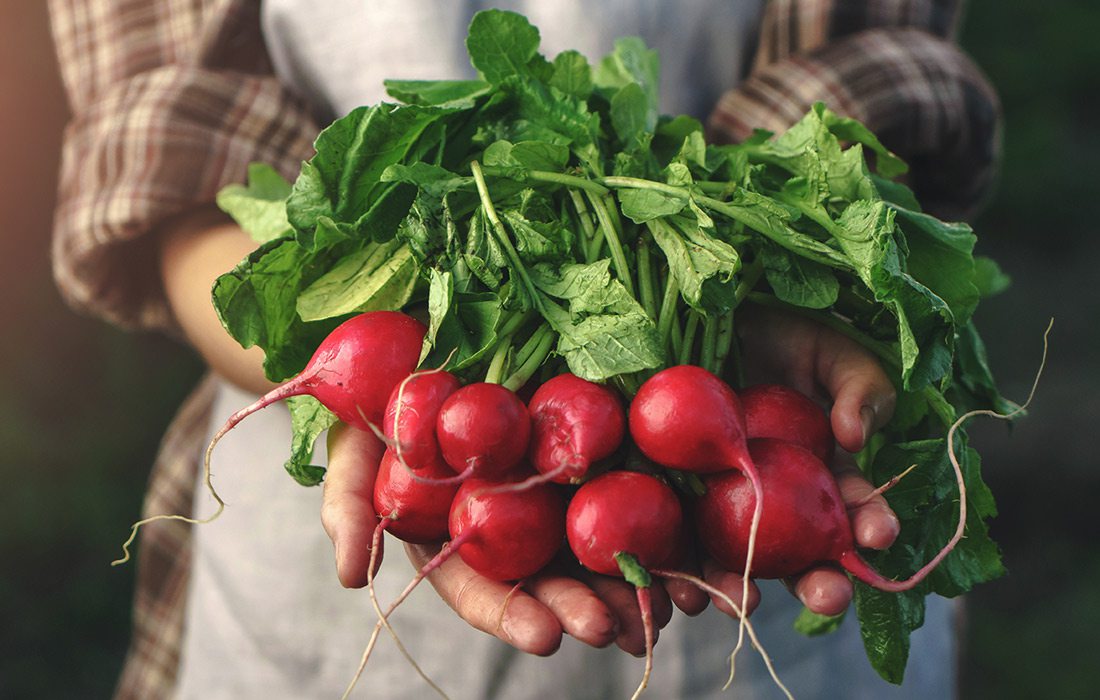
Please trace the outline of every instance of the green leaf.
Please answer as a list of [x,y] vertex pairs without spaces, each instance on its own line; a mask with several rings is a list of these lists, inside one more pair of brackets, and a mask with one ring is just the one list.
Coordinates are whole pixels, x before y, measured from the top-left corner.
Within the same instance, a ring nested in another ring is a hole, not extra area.
[[954,340],[954,319],[947,304],[903,269],[901,253],[893,237],[895,211],[882,201],[859,200],[850,204],[837,221],[836,240],[854,264],[858,275],[877,300],[887,305],[896,317],[904,385],[906,389],[914,390],[939,380],[951,372]]
[[873,667],[885,681],[898,685],[902,683],[910,649],[910,633],[923,625],[925,608],[924,594],[912,591],[898,594],[879,591],[857,581],[855,588],[855,609],[860,621],[860,629],[866,653]]
[[617,193],[622,213],[636,223],[641,224],[657,219],[680,213],[688,204],[688,197],[677,194],[659,190],[638,188],[639,189],[622,189]]
[[982,298],[987,298],[1001,293],[1011,286],[1011,277],[1002,270],[996,261],[984,256],[976,256],[974,260],[975,266],[975,276],[974,281]]
[[985,345],[972,320],[960,328],[956,340],[956,380],[952,388],[953,393],[963,395],[955,401],[961,405],[962,410],[991,409],[1004,415],[1017,409],[1016,405],[1002,396],[996,385],[989,363]]
[[495,346],[497,339],[496,331],[501,315],[500,299],[494,294],[478,294],[455,292],[452,273],[432,269],[428,301],[429,329],[425,339],[424,357],[422,362],[425,366],[438,367],[446,363],[449,371],[457,371],[467,368],[482,359]]
[[[609,97],[630,84],[637,84],[645,98],[646,110],[645,123],[656,125],[659,112],[659,92],[660,66],[657,52],[648,48],[639,37],[626,37],[615,40],[614,51],[602,59],[597,68],[594,77],[594,83],[603,93]],[[651,132],[654,127],[647,129]]]
[[809,637],[825,635],[836,631],[844,621],[846,613],[829,616],[819,614],[803,607],[793,624],[794,629],[800,633]]
[[217,193],[216,200],[217,206],[227,214],[259,244],[292,234],[293,230],[287,220],[286,201],[291,191],[291,185],[271,166],[259,162],[248,165],[248,185],[228,185]]
[[287,402],[292,422],[292,432],[291,455],[284,465],[287,472],[299,483],[305,486],[313,486],[319,484],[324,479],[325,468],[310,464],[317,438],[336,423],[338,419],[318,401],[310,396],[288,397]]
[[297,299],[297,311],[303,321],[315,321],[360,312],[379,310],[400,310],[411,298],[417,278],[417,268],[408,245],[398,240],[393,240],[383,243],[372,243],[342,260],[303,291]]
[[268,379],[279,382],[303,369],[320,341],[337,325],[335,320],[312,323],[304,323],[296,312],[297,296],[327,269],[355,249],[355,245],[335,232],[324,237],[330,245],[310,251],[293,239],[278,239],[262,245],[231,271],[220,276],[215,282],[212,293],[215,308],[226,330],[245,348],[259,346],[265,350],[264,368]]
[[572,230],[559,221],[546,222],[529,220],[517,211],[509,210],[503,213],[503,219],[511,229],[515,238],[517,251],[524,262],[531,263],[568,259],[572,244]]
[[499,85],[507,79],[527,74],[527,65],[537,53],[540,40],[539,32],[524,16],[513,12],[498,10],[484,10],[474,15],[469,28],[466,44],[472,66],[481,73],[485,80],[494,85]]
[[481,80],[391,80],[384,80],[387,93],[396,99],[409,104],[446,107],[451,108],[468,108],[473,107],[477,99],[490,92],[491,84]]
[[611,116],[612,126],[626,150],[636,149],[648,144],[648,140],[643,137],[652,132],[656,126],[656,113],[649,108],[648,98],[641,86],[636,83],[628,83],[617,91],[611,101]]
[[[437,107],[401,106],[383,103],[376,106],[358,108],[323,130],[315,142],[316,155],[304,165],[288,199],[287,210],[289,221],[300,232],[312,231],[323,216],[352,231],[381,238],[387,237],[371,230],[372,224],[383,215],[375,206],[381,196],[396,197],[393,184],[381,181],[382,174],[388,167],[405,159],[414,149],[429,126],[451,112]],[[406,195],[393,204],[404,203],[406,212],[411,199]],[[398,206],[397,222],[404,214]],[[394,224],[395,216],[387,216],[386,220]]]
[[977,306],[980,294],[975,281],[975,267],[972,255],[976,237],[968,224],[943,222],[929,215],[894,206],[898,226],[904,234],[908,245],[907,269],[913,277],[947,303],[957,324],[965,324]]
[[785,302],[798,306],[815,309],[824,309],[833,305],[837,300],[839,292],[839,283],[834,273],[828,267],[807,259],[796,256],[775,245],[764,245],[759,249],[764,267],[764,274],[776,297]]
[[[559,335],[557,353],[564,357],[572,373],[591,381],[603,381],[614,376],[659,367],[662,361],[662,352],[656,326],[635,298],[630,295],[619,281],[612,278],[609,269],[610,259],[603,259],[591,264],[566,264],[557,268],[540,263],[529,271],[536,288],[544,295],[538,306],[550,325]],[[567,302],[568,309],[559,306],[551,297]]]
[[583,99],[587,99],[591,94],[593,88],[592,73],[591,68],[586,58],[577,51],[570,50],[559,53],[553,61],[553,72],[549,82],[550,86],[555,88],[567,95]]
[[734,276],[740,269],[741,261],[737,250],[728,244],[714,237],[712,228],[708,231],[694,217],[676,216],[650,222],[648,228],[654,240],[665,255],[669,272],[675,280],[686,304],[705,313],[723,314],[733,307],[735,289]]
[[881,177],[889,179],[909,172],[907,164],[894,154],[883,146],[877,137],[861,123],[854,119],[840,116],[824,107],[823,103],[818,102],[813,107],[813,111],[820,115],[823,122],[833,135],[841,140],[859,143],[871,149],[877,156],[876,168]]

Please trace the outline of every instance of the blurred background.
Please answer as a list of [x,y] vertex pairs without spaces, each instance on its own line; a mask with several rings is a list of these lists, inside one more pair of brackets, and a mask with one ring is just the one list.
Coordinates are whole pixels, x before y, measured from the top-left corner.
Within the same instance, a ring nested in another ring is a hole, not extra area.
[[[1056,318],[1046,372],[1029,416],[1010,430],[1000,423],[975,421],[969,428],[1002,513],[992,526],[1010,573],[968,596],[968,626],[962,662],[963,698],[1092,698],[1100,681],[1095,630],[1100,627],[1100,527],[1093,500],[1100,491],[1096,452],[1085,440],[1100,416],[1100,294],[1097,290],[1100,242],[1094,222],[1100,191],[1093,174],[1100,159],[1100,43],[1100,2],[1047,3],[1042,12],[1029,0],[971,0],[961,41],[1000,90],[1005,114],[1005,160],[997,193],[977,222],[979,253],[995,257],[1015,281],[1009,292],[983,303],[976,316],[1005,395],[1023,400],[1039,362],[1042,332],[1051,315]],[[48,242],[61,134],[67,115],[49,38],[45,4],[40,0],[3,0],[0,5],[0,484],[0,698],[109,697],[127,644],[133,567],[108,567],[139,508],[146,476],[161,434],[202,368],[191,352],[161,337],[122,334],[102,323],[76,316],[62,304],[50,278]]]

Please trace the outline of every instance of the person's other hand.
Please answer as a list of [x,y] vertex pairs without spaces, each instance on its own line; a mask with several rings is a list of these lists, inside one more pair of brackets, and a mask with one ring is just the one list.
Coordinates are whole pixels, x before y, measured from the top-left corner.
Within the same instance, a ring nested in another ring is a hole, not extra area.
[[[779,382],[792,387],[810,396],[831,404],[830,421],[838,445],[850,454],[859,451],[873,433],[888,422],[893,413],[896,397],[894,387],[874,356],[856,342],[831,329],[793,314],[748,307],[738,318],[746,363],[751,381]],[[856,468],[849,455],[840,453],[832,466],[843,500],[847,504],[857,546],[876,549],[888,548],[898,535],[899,522],[882,495],[866,498],[874,489]],[[853,593],[853,586],[846,574],[836,567],[822,565],[786,582],[798,598],[812,611],[826,615],[838,614],[849,606]],[[710,577],[728,587],[740,579],[734,574],[709,566]]]

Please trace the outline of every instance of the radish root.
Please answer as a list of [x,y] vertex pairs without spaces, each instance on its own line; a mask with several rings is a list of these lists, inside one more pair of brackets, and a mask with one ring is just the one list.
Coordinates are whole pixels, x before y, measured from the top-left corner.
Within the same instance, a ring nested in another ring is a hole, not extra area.
[[[754,506],[747,547],[746,561],[743,574],[742,601],[747,604],[749,596],[749,590],[751,575],[751,569],[760,522],[762,515],[763,493],[761,481],[755,465],[747,456],[740,466],[742,471],[749,480],[754,492]],[[730,673],[723,690],[728,690],[734,679],[736,657],[743,647],[745,635],[748,624],[747,615],[742,614],[738,609],[739,620],[737,642],[730,656]]]
[[[779,678],[772,661],[757,636],[754,627],[740,606],[735,603],[725,592],[710,584],[700,577],[678,571],[656,569],[649,571],[654,575],[666,578],[679,579],[691,583],[707,593],[722,600],[726,605],[730,607],[743,623],[749,637],[753,645],[759,652],[766,666],[773,681],[789,700],[794,700],[793,696]],[[734,675],[735,652],[730,657],[731,669],[729,679],[723,688],[727,689],[732,682]]]
[[395,517],[392,515],[382,518],[373,535],[371,553],[368,572],[368,588],[372,604],[379,618],[366,645],[356,672],[341,698],[347,700],[364,671],[383,626],[389,631],[400,651],[425,682],[443,698],[449,700],[449,696],[425,673],[407,650],[390,624],[387,619],[423,578],[442,563],[441,555],[446,551],[446,547],[421,569],[407,587],[389,607],[384,613],[377,599],[374,583],[374,573],[377,562],[377,555],[381,547],[381,537],[389,522]]
[[635,589],[643,626],[645,641],[645,665],[642,679],[633,694],[630,700],[638,700],[648,685],[653,670],[654,628],[652,617],[652,606],[650,588],[643,586],[636,586]]
[[860,508],[868,503],[877,496],[881,495],[892,488],[905,477],[918,467],[918,464],[913,464],[901,473],[893,477],[858,500],[847,505],[846,509],[850,511]]
[[498,633],[503,631],[503,621],[509,604],[517,592],[522,589],[523,581],[521,580],[514,585],[506,596],[501,606],[501,610],[496,623],[496,630]]
[[979,409],[967,412],[957,418],[948,430],[947,439],[948,456],[956,477],[959,490],[959,518],[955,532],[947,543],[933,558],[910,577],[901,581],[888,580],[873,570],[868,563],[853,550],[842,554],[840,564],[859,579],[881,590],[896,592],[910,590],[918,584],[948,556],[964,535],[967,517],[967,504],[965,478],[954,448],[955,433],[970,418],[981,415],[1008,420],[1024,412],[1033,400],[1047,360],[1049,335],[1053,325],[1052,318],[1043,334],[1043,351],[1039,367],[1026,400],[1011,411],[1002,414],[990,409]]

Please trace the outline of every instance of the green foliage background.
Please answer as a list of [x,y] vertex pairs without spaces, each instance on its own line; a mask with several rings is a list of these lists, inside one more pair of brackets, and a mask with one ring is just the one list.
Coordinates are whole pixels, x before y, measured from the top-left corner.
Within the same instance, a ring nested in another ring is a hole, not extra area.
[[[1100,298],[1095,282],[1100,250],[1092,209],[1100,193],[1092,168],[1100,159],[1100,49],[1094,34],[1100,23],[1100,4],[1083,0],[1038,6],[1025,0],[972,0],[961,40],[1000,91],[1005,112],[1004,161],[998,190],[977,222],[979,253],[996,257],[1015,282],[1008,292],[984,303],[976,314],[1004,393],[1022,400],[1039,361],[1042,332],[1050,316],[1056,318],[1047,370],[1029,416],[1011,429],[983,418],[971,425],[971,444],[983,454],[984,471],[1001,509],[991,531],[1003,548],[1009,575],[968,596],[962,659],[962,698],[1090,698],[1100,680],[1092,631],[1099,626],[1100,528],[1091,503],[1100,485],[1094,450],[1086,440],[1100,415],[1100,365],[1093,359],[1100,340]],[[0,149],[7,183],[41,182],[32,195],[4,187],[3,216],[11,242],[0,275],[0,478],[0,624],[0,698],[108,697],[127,642],[133,569],[108,566],[139,507],[144,484],[161,433],[202,368],[193,355],[169,339],[125,334],[75,315],[63,306],[48,276],[46,238],[61,117],[37,120],[53,130],[38,153]],[[55,90],[33,106],[59,106],[52,57],[40,45],[4,44],[3,64],[32,55],[40,64],[37,80]],[[37,1],[6,4],[3,27],[35,27],[26,37],[45,39],[44,10]],[[26,210],[28,201],[38,202],[36,218],[22,222],[8,213]],[[4,127],[16,108],[3,101]]]

